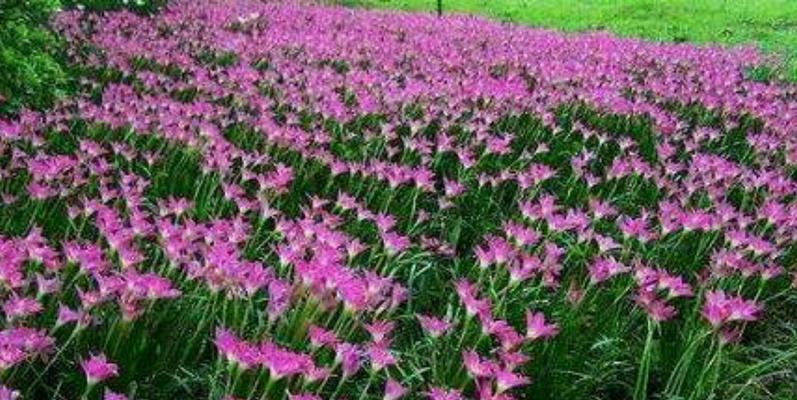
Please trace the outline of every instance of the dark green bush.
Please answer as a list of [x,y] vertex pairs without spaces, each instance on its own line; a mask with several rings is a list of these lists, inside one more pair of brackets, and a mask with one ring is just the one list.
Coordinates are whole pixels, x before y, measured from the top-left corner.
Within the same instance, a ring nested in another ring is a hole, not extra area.
[[23,107],[41,109],[50,106],[56,99],[69,91],[70,78],[61,54],[62,44],[56,34],[47,27],[48,17],[61,8],[82,8],[89,11],[105,11],[124,8],[143,13],[153,12],[165,4],[165,0],[0,0],[0,116],[14,113]]
[[60,44],[58,39],[46,26],[47,19],[60,5],[58,0],[1,0],[0,5],[0,95],[3,99],[0,103],[0,115],[14,112],[24,105],[33,108],[42,108],[49,105],[64,92],[67,82],[67,76],[59,59]]
[[168,0],[62,0],[61,2],[64,8],[71,8],[79,6],[91,11],[106,11],[124,8],[143,13],[150,13],[155,11],[166,3]]

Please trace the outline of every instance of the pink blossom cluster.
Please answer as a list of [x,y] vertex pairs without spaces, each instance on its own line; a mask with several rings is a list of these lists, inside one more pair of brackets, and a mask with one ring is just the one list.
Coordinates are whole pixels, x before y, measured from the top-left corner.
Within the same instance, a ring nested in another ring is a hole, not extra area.
[[[654,343],[707,337],[724,346],[741,342],[746,328],[790,289],[797,232],[797,88],[792,84],[749,80],[747,70],[766,61],[756,50],[648,43],[599,33],[566,35],[459,16],[445,18],[249,0],[175,0],[158,14],[61,12],[52,24],[67,40],[70,60],[85,70],[78,93],[47,112],[24,111],[15,119],[0,119],[0,213],[16,217],[0,221],[0,300],[4,324],[0,336],[0,378],[18,377],[0,384],[0,400],[53,392],[37,383],[79,366],[85,375],[85,397],[101,393],[106,400],[125,399],[135,385],[125,386],[153,351],[182,350],[167,370],[204,374],[199,392],[217,398],[341,399],[358,397],[505,400],[533,396],[538,376],[573,375],[598,344],[577,348],[580,337],[628,334],[617,339],[634,358],[640,325],[649,327],[644,358]],[[175,331],[162,343],[146,342],[164,326]],[[175,322],[182,314],[196,317],[186,333]],[[42,378],[28,389],[20,377],[31,371]],[[716,347],[688,345],[690,356]],[[600,331],[615,317],[616,332]]]

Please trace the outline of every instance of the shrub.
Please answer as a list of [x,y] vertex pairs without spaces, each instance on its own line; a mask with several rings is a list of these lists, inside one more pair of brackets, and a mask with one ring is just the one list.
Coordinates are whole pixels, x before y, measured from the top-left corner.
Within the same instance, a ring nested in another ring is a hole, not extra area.
[[0,103],[0,114],[13,112],[24,106],[35,108],[42,108],[52,103],[63,91],[66,84],[66,74],[57,57],[60,47],[58,39],[45,25],[48,16],[60,6],[58,0],[6,0],[0,6],[0,96],[4,97]]
[[16,113],[21,108],[41,109],[52,105],[55,100],[69,91],[69,76],[61,54],[62,44],[59,38],[46,24],[52,13],[62,8],[81,8],[86,10],[99,12],[125,8],[141,13],[152,13],[165,4],[166,0],[89,0],[85,1],[65,0],[5,0],[0,6],[0,115]]
[[155,11],[164,5],[168,1],[164,0],[62,0],[63,8],[82,8],[91,11],[107,11],[125,8],[142,13],[150,13]]

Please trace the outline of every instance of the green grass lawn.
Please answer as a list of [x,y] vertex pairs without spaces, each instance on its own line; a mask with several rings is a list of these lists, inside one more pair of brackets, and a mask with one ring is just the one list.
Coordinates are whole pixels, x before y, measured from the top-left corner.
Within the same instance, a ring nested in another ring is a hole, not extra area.
[[[444,12],[459,12],[476,13],[502,20],[542,27],[554,28],[568,31],[607,30],[623,35],[663,41],[686,41],[698,43],[718,43],[731,45],[756,44],[766,51],[778,54],[784,63],[783,73],[792,80],[797,82],[797,0],[443,0]],[[409,10],[435,10],[437,0],[347,0],[348,4]]]

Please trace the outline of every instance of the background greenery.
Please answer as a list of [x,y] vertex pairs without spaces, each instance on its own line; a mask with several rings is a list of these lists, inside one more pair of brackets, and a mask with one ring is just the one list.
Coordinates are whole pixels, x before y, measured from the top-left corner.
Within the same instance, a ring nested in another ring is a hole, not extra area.
[[134,11],[147,13],[155,11],[167,2],[167,0],[61,0],[61,2],[65,8],[78,7],[78,6],[83,7],[88,10],[99,11],[112,10],[122,8],[130,9]]
[[17,109],[22,105],[29,105],[36,108],[40,108],[52,102],[54,98],[63,93],[67,77],[57,58],[60,46],[56,36],[44,27],[49,15],[61,6],[58,0],[2,0],[0,4],[0,95],[4,98],[0,103],[0,113],[6,113]]
[[13,113],[24,107],[40,109],[48,106],[59,97],[69,92],[70,75],[65,68],[61,52],[62,46],[58,38],[46,25],[51,14],[60,9],[80,6],[90,10],[100,11],[125,7],[141,12],[152,12],[166,0],[80,0],[0,0],[0,116]]
[[[778,57],[782,62],[782,74],[793,81],[797,81],[797,1],[791,0],[442,0],[445,12],[458,12],[477,13],[502,20],[569,31],[608,30],[623,36],[639,37],[654,40],[681,42],[716,43],[731,45],[754,44]],[[349,5],[392,8],[408,10],[436,10],[436,0],[342,0]]]

